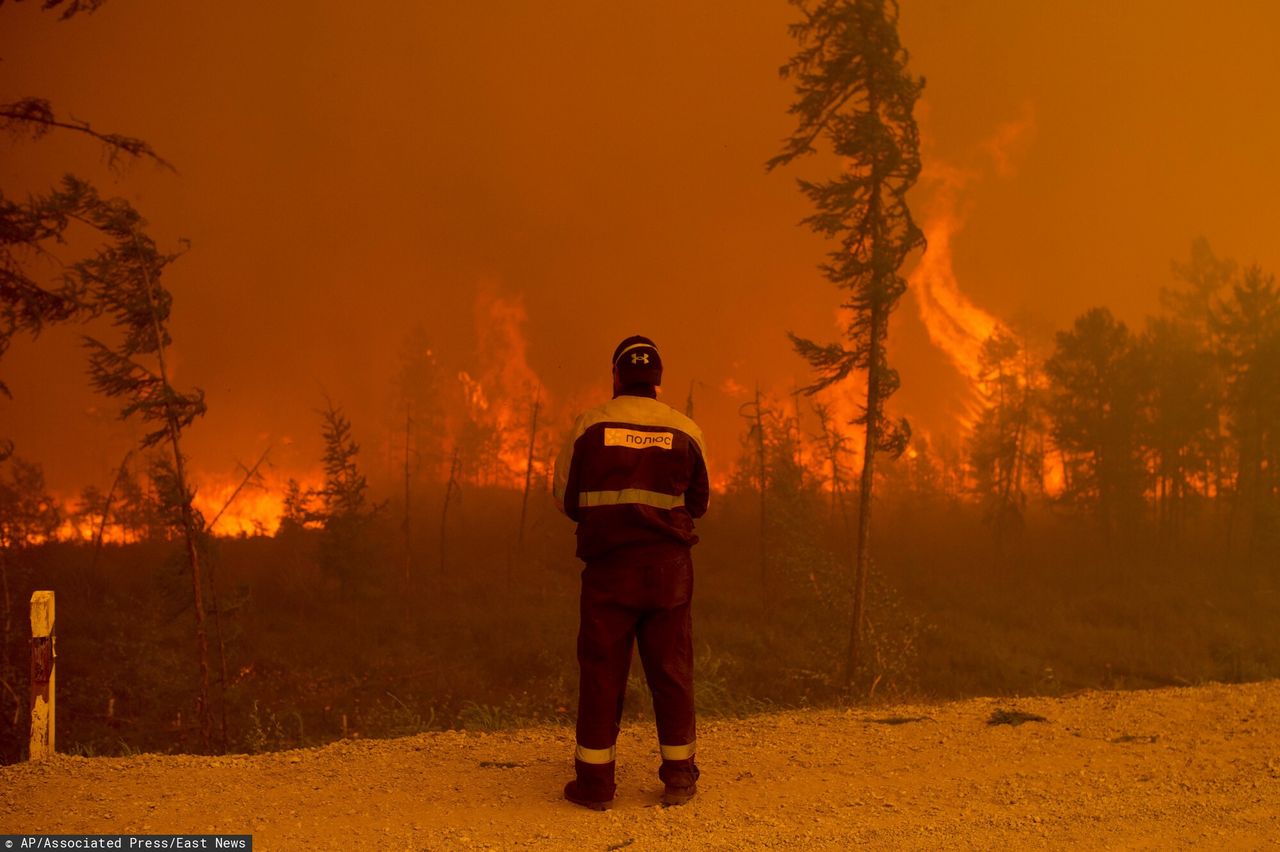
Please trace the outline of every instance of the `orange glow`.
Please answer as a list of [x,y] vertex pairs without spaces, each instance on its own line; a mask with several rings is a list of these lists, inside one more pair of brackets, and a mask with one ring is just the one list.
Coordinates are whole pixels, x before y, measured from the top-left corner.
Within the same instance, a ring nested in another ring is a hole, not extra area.
[[1055,455],[1051,455],[1045,459],[1044,474],[1044,482],[1045,494],[1050,497],[1058,497],[1063,493],[1065,486],[1065,472],[1060,458]]
[[[193,506],[211,526],[210,531],[214,536],[274,535],[279,528],[283,513],[288,477],[267,472],[259,484],[246,484],[232,500],[232,495],[240,484],[242,478],[196,475],[197,485]],[[65,517],[52,538],[60,541],[95,542],[102,516]],[[124,544],[143,540],[145,534],[128,529],[113,516],[102,529],[102,541],[109,544]],[[298,480],[303,491],[321,488],[324,477],[318,472],[291,477]],[[77,504],[79,498],[63,495],[58,502],[69,509]],[[30,544],[38,544],[42,540],[32,540]]]
[[[100,518],[94,520],[65,518],[59,526],[54,536],[54,540],[67,541],[92,542],[96,539]],[[134,539],[126,535],[123,529],[117,525],[109,524],[103,530],[103,541],[109,543],[125,543]],[[42,543],[37,539],[27,543],[32,544]]]
[[[78,497],[73,495],[60,495],[54,499],[64,508],[64,517],[53,536],[53,540],[91,543],[96,540],[102,520],[101,514],[86,516],[73,516],[69,514],[78,502]],[[124,544],[142,540],[145,536],[134,533],[118,523],[113,522],[114,518],[108,518],[108,523],[101,527],[102,542],[112,544]],[[36,537],[26,543],[31,544],[40,544],[45,540],[41,537]]]

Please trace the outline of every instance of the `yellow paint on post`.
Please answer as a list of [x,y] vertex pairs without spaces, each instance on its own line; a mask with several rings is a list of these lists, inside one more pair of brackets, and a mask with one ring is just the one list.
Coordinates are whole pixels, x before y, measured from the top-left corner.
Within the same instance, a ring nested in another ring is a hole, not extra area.
[[42,760],[55,754],[55,649],[54,644],[55,604],[54,591],[37,591],[32,594],[30,605],[30,616],[32,632],[31,691],[31,725],[29,751],[29,760]]

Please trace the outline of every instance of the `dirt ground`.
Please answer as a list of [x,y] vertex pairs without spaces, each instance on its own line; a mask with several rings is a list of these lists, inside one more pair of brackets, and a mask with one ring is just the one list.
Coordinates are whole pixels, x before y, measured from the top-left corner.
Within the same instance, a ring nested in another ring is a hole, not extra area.
[[[0,767],[0,833],[252,833],[257,850],[346,849],[566,848],[603,850],[789,848],[1033,848],[1037,847],[1250,849],[1280,847],[1280,682],[1134,692],[1088,692],[1064,698],[978,699],[946,704],[785,713],[701,724],[699,745],[700,793],[692,803],[678,808],[660,807],[655,736],[633,723],[619,741],[619,795],[608,813],[591,812],[563,802],[560,791],[571,770],[572,730],[552,727],[497,733],[436,732],[398,740],[347,741],[319,748],[254,756],[208,757],[146,755],[128,758],[56,758],[47,762]],[[1020,724],[988,724],[998,710],[1043,716]]]

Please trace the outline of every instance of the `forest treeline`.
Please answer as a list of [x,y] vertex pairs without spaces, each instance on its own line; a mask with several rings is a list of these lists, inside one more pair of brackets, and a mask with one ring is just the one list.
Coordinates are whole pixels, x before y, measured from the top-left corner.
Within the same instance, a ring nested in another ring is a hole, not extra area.
[[[931,494],[974,505],[998,545],[1020,537],[1029,513],[1040,510],[1064,516],[1111,549],[1154,546],[1173,551],[1192,537],[1209,542],[1236,561],[1262,567],[1275,566],[1280,552],[1280,297],[1273,274],[1216,257],[1205,239],[1194,241],[1188,261],[1173,263],[1173,283],[1161,291],[1162,310],[1134,330],[1104,307],[1091,308],[1047,341],[1002,326],[981,345],[971,422],[958,435],[915,435],[900,463],[883,472],[888,502],[909,494]],[[827,493],[831,513],[848,522],[857,460],[853,436],[822,399],[802,408],[798,399],[758,397],[743,408],[748,424],[730,488],[739,490],[816,489]]]
[[[744,406],[740,453],[707,521],[698,551],[700,700],[708,714],[905,695],[924,697],[1275,676],[1280,668],[1275,611],[1280,302],[1272,276],[1216,258],[1200,240],[1163,295],[1161,312],[1135,332],[1102,308],[1087,311],[1043,347],[1003,330],[986,342],[973,420],[964,434],[916,438],[903,456],[878,468],[881,540],[869,588],[868,651],[850,694],[838,675],[852,587],[849,569],[856,438],[820,398],[759,395]],[[283,521],[273,535],[214,538],[197,512],[211,648],[211,749],[248,750],[449,725],[494,726],[570,718],[576,688],[572,655],[576,586],[570,524],[553,511],[541,470],[558,436],[534,423],[532,399],[503,435],[493,422],[471,425],[534,474],[523,480],[494,451],[461,442],[447,419],[416,421],[411,413],[448,387],[439,369],[406,357],[391,384],[413,390],[398,397],[400,476],[372,492],[353,424],[332,402],[313,415],[324,443],[319,486],[290,485]],[[181,524],[147,469],[144,452],[123,466],[109,496],[90,487],[68,508],[46,493],[39,464],[13,456],[0,479],[0,545],[3,549],[5,759],[18,759],[23,747],[26,600],[36,587],[58,591],[64,745],[84,750],[201,749],[189,653],[192,598]],[[48,540],[69,515],[90,534],[68,541]],[[96,537],[106,525],[129,531],[122,541]],[[464,451],[488,454],[489,466],[466,462]]]
[[[883,474],[888,488],[932,489],[981,506],[985,521],[1000,540],[1015,537],[1033,503],[1071,515],[1109,541],[1176,546],[1192,529],[1214,534],[1221,548],[1250,561],[1271,559],[1280,543],[1280,301],[1274,274],[1216,257],[1206,241],[1197,240],[1187,261],[1173,263],[1174,282],[1161,291],[1162,309],[1135,330],[1101,306],[1087,311],[1048,340],[1001,327],[982,344],[971,420],[956,435],[915,435],[906,454],[909,485],[895,467]],[[405,489],[503,487],[543,486],[561,436],[529,387],[526,400],[505,400],[501,417],[472,402],[479,386],[466,372],[455,382],[439,364],[422,327],[407,334],[392,385],[394,405],[383,422],[394,424],[378,443],[387,458],[364,458],[364,469],[378,467],[383,504],[404,502]],[[833,512],[848,514],[858,460],[857,431],[839,417],[829,400],[762,394],[743,405],[744,432],[728,488],[760,490],[762,471],[768,488],[789,477],[826,492]],[[138,541],[173,535],[144,453],[129,453],[109,488],[93,483],[66,505],[45,490],[41,466],[17,454],[6,462],[0,482],[1,535],[8,548],[63,535],[92,540],[105,525],[117,540]],[[313,416],[324,441],[323,483],[308,488],[291,479],[283,488],[283,527],[326,528],[336,518],[365,513],[368,475],[357,468],[353,426],[340,407],[329,402]],[[246,495],[263,486],[257,475],[245,481]]]

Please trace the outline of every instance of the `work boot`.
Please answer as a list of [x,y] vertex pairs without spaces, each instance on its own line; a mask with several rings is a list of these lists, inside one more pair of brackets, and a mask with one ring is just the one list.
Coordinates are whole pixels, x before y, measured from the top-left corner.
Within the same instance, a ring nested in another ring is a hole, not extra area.
[[664,760],[659,770],[659,776],[665,786],[662,802],[664,806],[673,806],[685,804],[696,795],[696,783],[700,774],[693,758],[679,760]]
[[612,761],[604,764],[591,764],[575,759],[576,779],[567,782],[564,788],[564,798],[573,803],[598,811],[604,811],[611,805],[616,789],[614,781],[616,762]]

